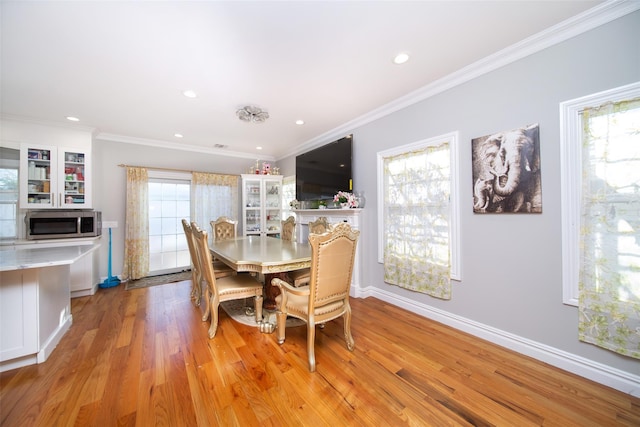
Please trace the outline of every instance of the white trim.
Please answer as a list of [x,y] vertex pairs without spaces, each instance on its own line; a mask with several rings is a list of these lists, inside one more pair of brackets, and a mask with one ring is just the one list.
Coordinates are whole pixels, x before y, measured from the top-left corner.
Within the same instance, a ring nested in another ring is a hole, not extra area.
[[[231,157],[251,159],[255,161],[256,154],[247,153],[232,151],[227,151],[226,149],[210,148],[205,146],[191,145],[182,143],[178,143],[152,139],[134,137],[107,133],[98,133],[94,138],[95,140],[115,142],[130,144],[135,144],[139,145],[193,152]],[[275,162],[275,157],[262,154],[258,156],[261,160]]]
[[379,288],[368,287],[361,290],[359,297],[365,298],[371,296],[407,310],[411,312],[441,323],[511,350],[604,385],[636,397],[640,397],[640,376],[613,368],[607,365],[593,361],[571,353],[480,323],[471,320],[427,305],[418,303],[412,299],[389,292]]
[[624,0],[609,0],[543,31],[484,58],[408,94],[381,106],[334,129],[318,136],[299,145],[293,151],[278,157],[278,160],[290,156],[300,154],[327,143],[352,132],[357,128],[367,124],[476,78],[579,35],[640,9],[640,1]]
[[561,160],[561,198],[562,220],[562,247],[563,269],[562,273],[563,303],[569,305],[578,306],[579,258],[579,225],[582,166],[581,160],[582,132],[580,113],[584,108],[598,106],[608,102],[615,102],[640,96],[640,81],[628,85],[567,101],[560,102],[560,138]]
[[[56,330],[50,335],[46,343],[43,344],[40,350],[36,355],[36,363],[40,364],[45,362],[51,354],[61,340],[64,335],[68,330],[71,327],[73,319],[71,314],[69,314],[62,319],[60,324]],[[68,312],[70,311],[70,304],[65,311]]]
[[377,206],[378,234],[378,262],[383,264],[383,246],[384,216],[383,212],[384,206],[384,197],[383,180],[384,175],[383,158],[420,149],[430,146],[436,146],[445,142],[449,143],[451,177],[450,184],[450,237],[451,279],[461,281],[461,259],[460,218],[459,168],[459,151],[458,147],[459,131],[449,133],[382,151],[376,153],[377,161],[377,197],[380,202]]

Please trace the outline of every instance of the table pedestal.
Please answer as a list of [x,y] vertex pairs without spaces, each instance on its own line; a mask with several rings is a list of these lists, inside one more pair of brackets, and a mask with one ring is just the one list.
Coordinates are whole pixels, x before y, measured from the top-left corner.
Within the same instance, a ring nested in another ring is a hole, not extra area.
[[269,310],[276,310],[276,303],[275,298],[281,293],[279,288],[277,286],[273,286],[271,282],[273,278],[278,278],[291,284],[291,280],[286,272],[281,272],[279,273],[265,273],[265,287],[263,304],[263,308]]

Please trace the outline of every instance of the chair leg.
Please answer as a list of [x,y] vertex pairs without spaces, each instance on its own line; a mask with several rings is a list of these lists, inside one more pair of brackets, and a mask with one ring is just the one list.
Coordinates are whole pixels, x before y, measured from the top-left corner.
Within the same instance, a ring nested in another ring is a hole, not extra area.
[[211,304],[210,300],[212,296],[211,295],[208,286],[207,287],[204,293],[205,295],[204,300],[205,298],[206,307],[205,305],[205,310],[201,319],[202,321],[206,321],[209,317],[211,312]]
[[263,315],[262,311],[263,307],[263,296],[261,295],[256,295],[254,299],[255,316],[256,322],[257,323],[261,322],[263,319]]
[[212,295],[210,303],[210,308],[211,312],[210,314],[211,318],[211,322],[210,327],[208,333],[208,337],[211,339],[215,337],[217,330],[218,322],[219,300],[216,295]]
[[315,333],[315,325],[314,321],[310,319],[307,325],[307,347],[309,366],[309,372],[315,372],[316,368],[315,353],[314,349]]
[[346,343],[348,350],[353,351],[355,347],[355,343],[351,333],[351,328],[350,330],[351,322],[351,311],[349,307],[343,316],[344,330],[344,334]]
[[279,344],[283,344],[285,340],[286,318],[287,317],[286,313],[282,312],[281,310],[277,310],[276,316],[277,326],[277,340]]
[[196,307],[200,305],[201,299],[201,289],[198,283],[197,275],[195,269],[192,269],[192,283],[191,298],[193,302]]

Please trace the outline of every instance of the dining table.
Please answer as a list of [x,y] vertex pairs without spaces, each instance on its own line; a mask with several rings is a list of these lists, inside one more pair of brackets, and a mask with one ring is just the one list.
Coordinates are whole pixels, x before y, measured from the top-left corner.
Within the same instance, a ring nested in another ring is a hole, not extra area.
[[279,293],[279,289],[270,284],[274,276],[290,282],[287,272],[311,267],[311,246],[307,243],[298,243],[267,236],[246,236],[229,239],[214,241],[210,246],[210,251],[213,257],[220,260],[238,272],[260,273],[264,275],[265,283],[264,308],[272,310],[276,307],[275,298]]

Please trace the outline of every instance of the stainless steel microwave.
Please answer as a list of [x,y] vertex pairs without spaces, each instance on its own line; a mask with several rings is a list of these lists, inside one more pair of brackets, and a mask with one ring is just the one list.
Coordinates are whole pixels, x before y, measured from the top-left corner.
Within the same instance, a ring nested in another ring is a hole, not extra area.
[[100,236],[102,232],[101,212],[90,210],[45,210],[41,211],[28,211],[25,217],[26,227],[26,239],[31,240],[62,238],[89,237]]

